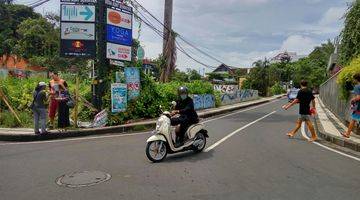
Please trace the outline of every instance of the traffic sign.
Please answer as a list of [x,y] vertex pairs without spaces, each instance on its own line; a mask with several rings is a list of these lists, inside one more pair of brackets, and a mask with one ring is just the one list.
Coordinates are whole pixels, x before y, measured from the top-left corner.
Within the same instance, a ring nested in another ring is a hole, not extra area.
[[95,6],[89,5],[63,4],[61,6],[61,21],[83,22],[95,22]]
[[61,23],[61,39],[83,40],[95,40],[95,24],[93,23]]
[[110,25],[107,25],[107,41],[118,44],[130,46],[132,45],[132,31],[131,29],[127,29]]

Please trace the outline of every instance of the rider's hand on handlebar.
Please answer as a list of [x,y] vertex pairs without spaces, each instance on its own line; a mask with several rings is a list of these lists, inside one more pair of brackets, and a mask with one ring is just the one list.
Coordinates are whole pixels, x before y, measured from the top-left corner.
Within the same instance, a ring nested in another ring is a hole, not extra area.
[[172,117],[173,116],[180,113],[179,112],[178,110],[173,110],[171,113]]

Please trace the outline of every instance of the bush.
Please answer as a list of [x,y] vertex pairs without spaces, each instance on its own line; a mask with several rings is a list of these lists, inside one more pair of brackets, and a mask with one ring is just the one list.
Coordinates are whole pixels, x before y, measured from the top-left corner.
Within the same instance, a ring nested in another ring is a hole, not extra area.
[[360,73],[360,56],[351,61],[351,63],[342,70],[339,75],[337,79],[337,81],[340,86],[340,98],[346,100],[348,99],[350,95],[350,91],[352,90],[352,87],[355,83],[355,81],[353,77],[355,74]]
[[33,119],[31,113],[26,112],[22,112],[18,113],[20,119],[22,123],[20,124],[17,120],[15,116],[11,113],[7,111],[4,111],[0,113],[0,121],[1,127],[11,128],[24,127],[33,127]]
[[282,94],[286,92],[282,86],[278,83],[275,83],[270,89],[271,95],[277,95]]

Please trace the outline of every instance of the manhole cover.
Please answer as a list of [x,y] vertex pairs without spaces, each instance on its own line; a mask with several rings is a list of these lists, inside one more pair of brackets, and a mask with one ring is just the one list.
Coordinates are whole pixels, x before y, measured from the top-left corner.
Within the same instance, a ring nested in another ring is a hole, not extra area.
[[73,188],[80,187],[90,186],[104,182],[110,180],[111,176],[112,175],[99,171],[85,171],[81,172],[75,172],[70,174],[66,174],[58,178],[57,177],[56,184],[57,184],[61,186],[69,187]]

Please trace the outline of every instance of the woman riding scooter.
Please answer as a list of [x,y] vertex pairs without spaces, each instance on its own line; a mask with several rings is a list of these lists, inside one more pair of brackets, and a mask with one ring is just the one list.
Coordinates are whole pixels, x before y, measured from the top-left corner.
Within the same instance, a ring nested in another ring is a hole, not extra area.
[[179,98],[176,102],[175,110],[172,111],[172,116],[179,114],[179,115],[180,116],[171,118],[171,125],[173,126],[180,125],[180,130],[176,133],[177,135],[176,142],[176,146],[181,146],[184,142],[185,133],[190,126],[199,122],[198,116],[194,108],[194,104],[192,99],[188,95],[188,89],[183,86],[178,89],[178,92]]

